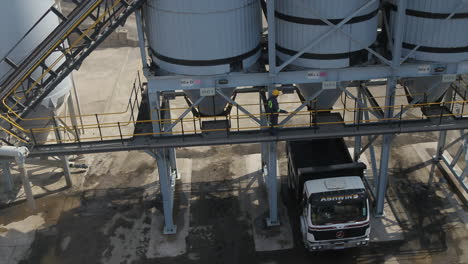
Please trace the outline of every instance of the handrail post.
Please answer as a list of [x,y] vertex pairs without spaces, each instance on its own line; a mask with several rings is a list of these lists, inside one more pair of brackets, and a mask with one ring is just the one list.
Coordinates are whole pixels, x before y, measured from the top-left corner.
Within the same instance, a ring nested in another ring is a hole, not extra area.
[[98,116],[98,114],[95,114],[96,119],[99,132],[101,140],[102,142],[103,140],[103,138],[100,124]]

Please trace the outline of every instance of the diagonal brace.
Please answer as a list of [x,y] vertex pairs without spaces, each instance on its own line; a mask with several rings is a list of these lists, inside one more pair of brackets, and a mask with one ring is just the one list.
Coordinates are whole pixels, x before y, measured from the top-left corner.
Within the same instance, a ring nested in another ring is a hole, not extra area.
[[236,102],[224,94],[220,89],[216,89],[216,93],[220,95],[222,97],[229,103],[235,105],[240,111],[249,116],[249,117],[260,125],[262,125],[262,122],[256,117],[251,113]]
[[[456,13],[459,10],[463,7],[465,7],[468,3],[468,2],[461,0],[460,2],[451,14],[446,18],[443,20],[448,20],[452,19],[452,18]],[[422,46],[420,45],[418,45],[412,49],[401,61],[400,64],[402,64],[415,52]]]
[[[312,13],[329,26],[330,26],[337,29],[336,30],[347,36],[351,41],[355,42],[363,48],[378,58],[384,63],[390,66],[391,67],[393,67],[392,62],[388,60],[381,55],[376,52],[368,47],[364,44],[357,40],[350,34],[342,29],[342,27],[334,24],[329,21],[328,19],[324,18],[319,14],[312,9],[310,9],[311,13]],[[372,1],[370,2],[374,2],[376,1]]]
[[164,129],[164,132],[168,132],[172,130],[180,121],[187,116],[187,114],[191,112],[193,108],[197,107],[205,98],[204,96],[202,97],[201,97],[193,104],[181,114],[175,122],[171,123],[172,124],[168,127]]
[[[340,86],[339,85],[339,89],[343,91],[343,92],[354,100],[356,100],[357,103],[360,108],[362,108],[366,109],[367,107],[355,96],[345,88]],[[383,119],[383,114],[382,114],[378,112],[372,111],[372,114],[381,119],[382,117]]]
[[296,109],[287,117],[278,125],[283,126],[286,124],[299,112],[305,107],[313,100],[317,98],[323,91],[323,89],[320,90],[316,92],[305,101],[304,100],[303,104]]
[[399,113],[394,116],[394,118],[400,117],[406,112],[413,107],[414,107],[414,105],[419,103],[425,98],[426,94],[429,94],[440,84],[436,83],[435,84],[431,84],[433,85],[426,91],[425,95],[421,96],[421,95],[413,99],[408,106],[404,107]]
[[334,27],[325,33],[320,37],[314,40],[310,43],[304,48],[286,61],[277,68],[276,72],[279,72],[306,52],[318,44],[324,39],[326,38],[347,23],[359,13],[367,8],[377,0],[371,0],[363,6],[355,11],[350,15]]

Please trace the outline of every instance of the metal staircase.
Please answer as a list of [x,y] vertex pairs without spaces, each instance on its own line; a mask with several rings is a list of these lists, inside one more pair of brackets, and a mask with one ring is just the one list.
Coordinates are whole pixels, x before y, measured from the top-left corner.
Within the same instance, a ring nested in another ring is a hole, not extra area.
[[[18,123],[74,70],[79,68],[84,59],[102,43],[118,26],[123,25],[128,17],[147,0],[73,0],[77,7],[67,16],[63,14],[53,6],[40,19],[10,51],[0,62],[8,65],[12,70],[0,80],[0,133],[4,133],[1,138],[4,144],[14,145],[31,143],[32,141],[28,132]],[[56,15],[60,20],[59,25],[29,54],[21,61],[13,61],[9,56],[47,15]]]

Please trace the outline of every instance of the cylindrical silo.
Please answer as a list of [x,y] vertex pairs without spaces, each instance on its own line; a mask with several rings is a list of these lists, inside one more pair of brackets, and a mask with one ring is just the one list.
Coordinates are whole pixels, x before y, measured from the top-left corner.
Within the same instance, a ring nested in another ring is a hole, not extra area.
[[[186,75],[211,75],[228,73],[234,71],[245,71],[254,65],[260,56],[261,20],[261,12],[259,0],[148,0],[145,5],[145,14],[146,32],[153,61],[162,69],[170,73]],[[216,96],[214,100],[207,100],[198,107],[202,115],[220,115],[226,103],[223,98]],[[186,92],[193,102],[199,98],[199,91]],[[235,89],[226,92],[229,97]]]
[[[405,20],[405,31],[403,39],[403,56],[407,56],[414,48],[420,47],[409,56],[412,59],[423,61],[444,62],[458,62],[468,60],[468,34],[466,34],[468,26],[468,5],[459,4],[463,1],[455,0],[412,0],[407,2],[407,8]],[[390,0],[391,14],[391,28],[396,27],[395,22],[398,1],[394,0]]]
[[[468,24],[468,5],[462,3],[458,0],[412,0],[407,2],[407,7],[405,19],[405,30],[403,38],[403,44],[402,57],[408,57],[414,61],[425,62],[458,62],[468,60],[468,36],[467,32]],[[413,96],[425,94],[426,102],[433,102],[438,101],[450,85],[449,83],[442,83],[442,76],[435,76],[433,77],[409,78],[402,80]],[[396,27],[396,22],[397,1],[390,0],[390,25],[391,29]],[[417,50],[413,51],[417,46]]]
[[[318,0],[310,1],[278,0],[276,6],[277,52],[278,56],[282,61],[286,61],[322,35],[333,29],[319,18],[327,19],[334,24],[338,24],[368,3],[368,0]],[[297,67],[317,69],[342,68],[360,64],[368,61],[368,53],[360,43],[369,48],[376,40],[377,34],[379,2],[377,1],[355,14],[357,15],[340,28],[359,42],[353,41],[340,31],[335,31],[308,50],[291,64]],[[317,107],[321,109],[331,108],[341,94],[340,89],[323,91],[318,98]],[[314,94],[317,90],[321,89],[320,84],[302,84],[298,86],[301,92],[306,98]],[[347,82],[337,84],[344,87]]]
[[[4,1],[0,10],[0,51],[0,58],[7,57],[17,64],[20,64],[36,46],[40,44],[59,24],[59,18],[51,12],[22,40],[25,35],[47,11],[51,6],[55,4],[53,0],[15,0],[13,1]],[[72,82],[70,78],[66,78],[35,108],[27,118],[51,117],[57,109],[61,107],[65,101],[72,86]],[[29,128],[34,128],[45,127],[51,124],[49,120],[22,121],[23,126]],[[13,69],[3,60],[0,64],[0,80],[3,80]],[[38,142],[46,140],[48,133],[42,133],[34,136]],[[61,54],[51,55],[51,58],[45,63],[49,65],[54,62]],[[33,78],[38,79],[41,75],[39,70],[32,74]],[[11,50],[18,42],[18,46]]]

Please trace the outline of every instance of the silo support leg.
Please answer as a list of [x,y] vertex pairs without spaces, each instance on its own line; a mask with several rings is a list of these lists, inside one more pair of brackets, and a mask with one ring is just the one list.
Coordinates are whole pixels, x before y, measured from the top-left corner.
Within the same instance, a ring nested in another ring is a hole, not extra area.
[[27,170],[25,166],[24,160],[17,160],[18,168],[19,166],[20,175],[22,180],[24,191],[25,192],[28,204],[31,209],[35,210],[37,209],[35,201],[32,190],[31,184],[29,179]]
[[267,219],[267,226],[271,227],[280,225],[280,222],[278,218],[278,201],[277,178],[277,142],[266,143],[268,146],[268,156],[267,173],[266,177],[269,206],[269,216]]
[[67,188],[72,186],[71,174],[70,171],[69,160],[68,156],[61,156],[60,158],[63,162],[63,170],[66,183]]
[[167,154],[167,150],[160,149],[153,151],[147,151],[151,156],[155,158],[157,163],[159,176],[160,191],[162,196],[163,203],[164,225],[163,234],[175,234],[178,228],[174,225],[173,216],[174,191],[175,187],[175,173],[172,172],[176,170],[171,169],[171,163],[170,159]]
[[376,217],[384,217],[384,210],[385,196],[388,184],[388,169],[391,150],[391,145],[394,135],[383,135],[383,144],[380,163],[380,171],[378,180],[377,191],[377,202],[375,212]]
[[5,186],[5,191],[7,192],[11,192],[14,188],[14,182],[11,174],[10,167],[10,162],[6,161],[2,161],[1,164],[2,165],[3,183],[2,185]]
[[354,155],[354,161],[357,162],[359,161],[361,153],[362,143],[362,137],[360,136],[356,136],[355,138]]

